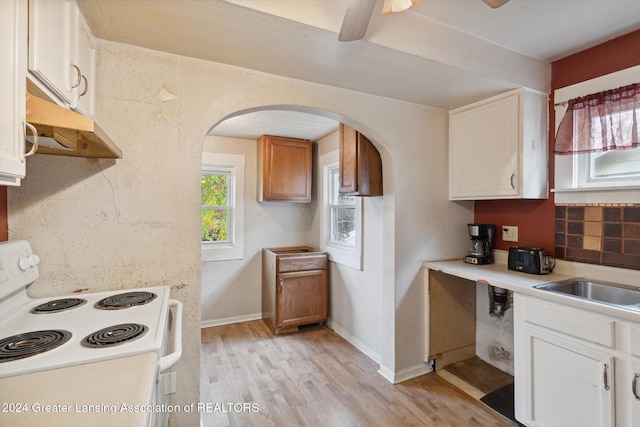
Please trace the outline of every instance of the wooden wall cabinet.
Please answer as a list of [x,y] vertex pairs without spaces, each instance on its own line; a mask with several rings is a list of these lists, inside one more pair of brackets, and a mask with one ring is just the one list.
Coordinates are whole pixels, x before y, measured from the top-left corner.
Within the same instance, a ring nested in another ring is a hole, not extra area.
[[548,198],[547,137],[547,94],[523,88],[517,89],[470,105],[451,110],[449,116],[449,126],[450,200],[509,199],[544,199]]
[[340,194],[356,196],[383,196],[382,164],[379,152],[365,136],[341,122],[339,130],[339,152]]
[[312,165],[312,155],[313,145],[312,141],[272,136],[263,136],[258,141],[258,202],[272,201],[302,203],[309,203],[311,199]]
[[325,322],[327,318],[328,287],[327,282],[327,253],[319,252],[312,248],[304,247],[270,248],[263,249],[262,309],[262,318],[274,334],[295,330],[300,325]]

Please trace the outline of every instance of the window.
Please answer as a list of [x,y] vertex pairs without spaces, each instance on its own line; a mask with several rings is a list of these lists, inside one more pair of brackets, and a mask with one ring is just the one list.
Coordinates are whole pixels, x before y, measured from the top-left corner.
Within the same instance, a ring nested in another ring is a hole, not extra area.
[[231,215],[231,201],[233,198],[233,182],[231,173],[225,168],[217,168],[213,166],[204,166],[201,181],[201,195],[202,213],[201,217],[202,233],[201,238],[202,242],[210,242],[227,243],[231,241],[233,227]]
[[640,147],[629,150],[625,150],[611,151],[599,153],[592,153],[590,157],[589,172],[589,178],[591,182],[621,180],[640,180]]
[[[564,128],[575,135],[590,136],[595,148],[592,152],[579,152],[572,154],[556,154],[554,170],[555,176],[555,202],[561,204],[626,203],[640,203],[640,147],[610,150],[605,147],[612,140],[634,140],[627,134],[635,128],[626,124],[633,123],[633,115],[640,118],[640,111],[637,107],[620,109],[611,114],[606,110],[602,117],[595,116],[584,121],[585,114],[578,116],[574,110],[573,127]],[[567,112],[567,102],[580,98],[590,99],[591,94],[598,94],[614,88],[620,88],[637,83],[640,70],[640,65],[631,68],[556,90],[554,94],[556,132]],[[602,122],[606,123],[609,130],[616,129],[616,133],[602,136]]]
[[325,216],[324,239],[323,250],[328,252],[332,261],[361,270],[362,266],[362,252],[361,248],[362,236],[362,201],[360,197],[339,195],[340,184],[338,163],[333,163],[324,167],[324,194]]
[[352,196],[339,195],[340,182],[339,177],[339,169],[336,165],[329,169],[329,198],[330,234],[330,243],[336,245],[341,245],[353,248],[356,244],[356,198]]
[[202,160],[201,189],[201,227],[202,261],[209,261],[239,259],[243,259],[243,216],[244,194],[244,156],[225,154],[203,153]]

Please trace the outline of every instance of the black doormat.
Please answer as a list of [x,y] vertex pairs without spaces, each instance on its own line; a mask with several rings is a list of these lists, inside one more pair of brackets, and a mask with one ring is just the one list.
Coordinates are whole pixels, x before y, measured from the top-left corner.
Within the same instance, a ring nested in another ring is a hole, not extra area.
[[514,408],[514,384],[512,383],[502,387],[484,396],[480,400],[493,409],[511,420],[518,426],[524,426],[515,419]]

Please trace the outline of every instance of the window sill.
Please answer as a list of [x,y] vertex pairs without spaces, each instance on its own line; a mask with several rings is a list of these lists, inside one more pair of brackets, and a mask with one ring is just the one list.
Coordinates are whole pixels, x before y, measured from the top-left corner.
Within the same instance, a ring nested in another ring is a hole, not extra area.
[[244,254],[243,247],[221,246],[223,247],[210,247],[203,244],[201,251],[201,261],[204,262],[218,261],[235,260],[239,260],[244,259]]
[[334,262],[338,264],[344,265],[354,269],[362,271],[362,258],[361,254],[354,252],[342,249],[330,245],[326,245],[321,249],[327,253],[330,261]]
[[635,204],[640,203],[640,186],[625,187],[571,188],[564,189],[560,188],[550,190],[555,193],[555,204]]

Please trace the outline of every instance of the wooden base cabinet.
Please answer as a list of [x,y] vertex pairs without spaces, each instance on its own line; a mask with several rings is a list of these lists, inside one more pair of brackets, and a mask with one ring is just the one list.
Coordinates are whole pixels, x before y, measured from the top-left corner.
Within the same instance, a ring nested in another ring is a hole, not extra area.
[[327,254],[308,247],[263,248],[262,314],[263,319],[274,334],[295,330],[300,325],[316,323],[321,323],[327,320],[328,287],[327,282]]

